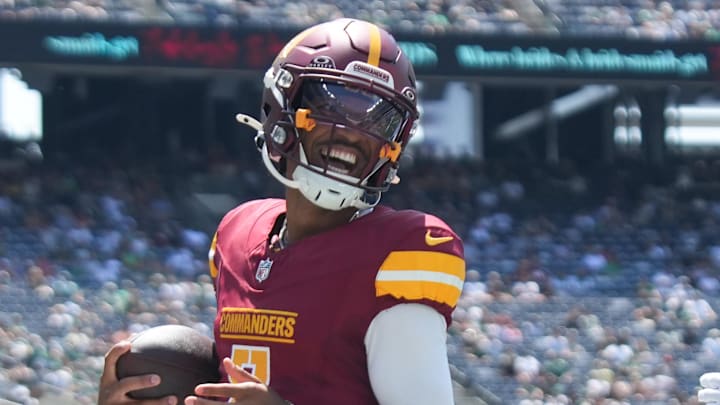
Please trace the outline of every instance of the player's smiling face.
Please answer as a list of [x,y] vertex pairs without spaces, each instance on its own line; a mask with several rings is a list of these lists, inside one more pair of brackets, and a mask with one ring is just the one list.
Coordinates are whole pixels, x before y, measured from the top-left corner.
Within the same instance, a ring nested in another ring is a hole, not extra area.
[[311,131],[305,133],[302,137],[302,144],[310,164],[322,168],[328,168],[326,171],[356,178],[363,178],[368,167],[372,150],[370,139],[365,135],[341,126],[318,125]]
[[300,131],[301,142],[309,164],[333,174],[351,177],[355,179],[365,179],[376,166],[387,147],[392,145],[406,122],[407,114],[389,99],[365,89],[331,81],[308,79],[301,88],[296,107],[301,114],[296,116],[296,124]]

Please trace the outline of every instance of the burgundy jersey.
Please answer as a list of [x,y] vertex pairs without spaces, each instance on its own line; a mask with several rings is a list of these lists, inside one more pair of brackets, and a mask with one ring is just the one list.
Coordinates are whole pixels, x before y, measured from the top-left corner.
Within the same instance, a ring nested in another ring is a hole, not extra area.
[[461,292],[465,271],[462,242],[448,226],[436,217],[416,211],[398,211],[380,205],[372,212],[340,227],[303,239],[281,250],[271,249],[270,238],[286,208],[284,200],[266,199],[246,203],[229,212],[220,223],[210,251],[210,270],[215,281],[218,309],[214,327],[217,351],[220,358],[228,357],[267,384],[283,397],[297,405],[336,404],[377,404],[369,381],[364,338],[371,321],[380,312],[397,304],[412,302],[429,305],[443,315],[449,323],[452,312]]

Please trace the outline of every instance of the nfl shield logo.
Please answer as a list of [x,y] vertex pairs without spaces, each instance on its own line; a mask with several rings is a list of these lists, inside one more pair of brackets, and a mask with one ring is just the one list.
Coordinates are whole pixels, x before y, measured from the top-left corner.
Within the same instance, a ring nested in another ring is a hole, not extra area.
[[268,278],[269,276],[273,261],[269,259],[264,259],[259,262],[256,273],[256,278],[258,282],[262,282]]

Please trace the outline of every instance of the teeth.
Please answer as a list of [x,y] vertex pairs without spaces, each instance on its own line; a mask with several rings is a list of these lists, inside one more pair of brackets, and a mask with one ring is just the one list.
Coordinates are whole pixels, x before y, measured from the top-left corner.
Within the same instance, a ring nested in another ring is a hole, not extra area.
[[340,150],[334,148],[324,152],[325,156],[342,161],[349,164],[354,165],[357,161],[357,157],[354,153]]

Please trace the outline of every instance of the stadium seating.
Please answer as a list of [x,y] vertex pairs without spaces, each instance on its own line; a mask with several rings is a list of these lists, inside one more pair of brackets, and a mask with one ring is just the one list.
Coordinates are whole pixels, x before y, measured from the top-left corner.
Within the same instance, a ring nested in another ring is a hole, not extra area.
[[306,0],[299,2],[266,1],[262,2],[243,1],[239,2],[196,0],[136,1],[82,1],[54,0],[41,2],[32,0],[0,1],[0,20],[77,21],[223,26],[264,27],[294,27],[298,29],[323,21],[340,17],[352,17],[370,20],[397,32],[405,31],[438,34],[449,32],[477,33],[491,35],[544,35],[559,36],[643,38],[663,40],[684,39],[700,39],[717,40],[720,36],[720,8],[711,0],[681,1],[677,0],[658,2],[634,0],[516,0],[502,3],[482,0],[442,1],[414,1],[408,0],[357,2],[347,0],[330,3]]

